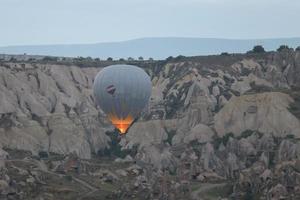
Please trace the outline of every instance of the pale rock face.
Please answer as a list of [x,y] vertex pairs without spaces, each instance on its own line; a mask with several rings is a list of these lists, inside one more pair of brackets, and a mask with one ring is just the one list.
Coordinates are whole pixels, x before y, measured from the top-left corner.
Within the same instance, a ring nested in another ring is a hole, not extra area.
[[177,164],[176,158],[173,156],[168,147],[165,147],[152,145],[152,146],[143,147],[140,151],[136,156],[136,159],[144,162],[150,164],[152,164],[155,168],[160,169],[164,169],[168,168],[170,169],[174,168]]
[[219,97],[218,103],[219,101],[219,106],[222,107],[229,101],[222,95]]
[[275,186],[269,191],[270,195],[271,197],[272,195],[272,200],[275,200],[284,199],[287,194],[287,190],[286,189],[283,185],[279,184],[278,184]]
[[245,68],[249,70],[254,71],[258,69],[259,71],[261,67],[257,62],[256,62],[252,59],[243,59],[243,60],[239,62],[234,64],[231,66],[236,72],[241,73],[242,73],[243,68]]
[[163,101],[164,95],[163,97],[163,92],[167,89],[167,85],[168,85],[170,80],[167,78],[165,78],[161,75],[158,79],[155,77],[152,82],[153,82],[153,86],[151,95],[150,99],[150,103],[154,104],[161,103]]
[[239,150],[242,155],[247,156],[252,155],[256,155],[256,153],[257,153],[255,148],[254,147],[247,139],[243,138],[239,141]]
[[268,155],[264,152],[263,151],[262,155],[261,155],[259,160],[264,163],[267,168],[269,165],[269,160]]
[[162,141],[167,139],[167,133],[166,133],[164,128],[164,124],[162,120],[152,120],[150,121],[145,121],[137,122],[131,127],[126,135],[126,137],[122,138],[121,145],[126,149],[131,148],[135,145],[139,145],[140,148],[145,146],[149,146],[162,143]]
[[201,156],[200,160],[203,165],[203,169],[210,171],[211,170],[215,170],[219,168],[222,168],[222,163],[220,159],[215,155],[215,152],[213,147],[212,144],[208,143],[206,143],[203,147],[201,151]]
[[3,196],[8,194],[9,192],[9,188],[10,190],[9,185],[5,180],[0,180],[0,194],[3,195]]
[[0,127],[1,141],[1,145],[4,147],[14,148],[19,149],[28,150],[35,154],[36,154],[40,151],[47,151],[48,143],[48,138],[47,134],[44,129],[41,128],[36,122],[32,121],[31,127],[23,128],[19,128],[15,127],[8,129],[1,129]]
[[172,141],[172,144],[178,144],[183,142],[188,144],[189,143],[192,141],[196,140],[197,141],[200,143],[206,143],[212,141],[212,136],[213,138],[214,132],[209,127],[203,124],[199,124],[195,126],[189,131],[187,132],[182,131],[177,133],[174,137]]
[[[50,126],[53,131],[50,135],[50,143],[51,143],[49,151],[52,152],[50,151],[56,152],[62,154],[66,154],[70,152],[75,153],[79,156],[83,158],[90,158],[91,153],[90,148],[88,143],[85,139],[85,135],[83,130],[82,129],[78,129],[73,123],[66,118],[62,118],[59,122],[53,123],[53,126]],[[61,121],[61,125],[59,124]]]
[[287,161],[295,159],[300,156],[300,144],[298,143],[294,144],[294,143],[288,140],[284,140],[280,143],[278,155],[278,160],[281,161]]
[[246,95],[238,97],[234,97],[216,114],[214,118],[215,124],[215,128],[219,136],[223,136],[224,134],[232,132],[237,136],[241,133],[246,130],[256,130],[265,133],[273,134],[275,136],[284,136],[289,134],[293,134],[296,138],[300,138],[300,124],[298,119],[288,111],[288,107],[292,100],[287,94],[280,93],[276,92],[268,92],[270,93],[265,93],[249,95]]
[[265,181],[267,181],[267,179],[271,179],[272,177],[272,171],[268,169],[267,169],[259,176]]
[[[209,129],[206,124],[209,124],[212,120],[212,115],[213,117],[212,111],[214,107],[214,104],[211,97],[206,94],[210,94],[209,93],[207,88],[203,85],[198,84],[193,84],[190,88],[184,104],[189,105],[187,109],[184,114],[184,117],[178,121],[178,125],[177,134],[174,136],[173,141],[174,143],[178,143],[183,141],[184,137],[192,133],[191,137],[184,140],[187,142],[192,139],[196,137],[196,138],[204,141],[209,141],[212,136],[212,132]],[[192,129],[193,127],[197,126],[197,124],[199,129],[200,127],[202,132],[204,130],[203,137],[196,133],[195,132],[197,128],[195,128],[193,132]],[[203,90],[200,88],[203,87]]]
[[[109,139],[104,132],[110,128],[106,120],[98,117],[99,110],[96,109],[92,97],[92,88],[93,78],[100,69],[82,69],[76,66],[48,65],[38,65],[34,67],[28,66],[24,68],[13,64],[8,64],[9,68],[0,66],[0,114],[4,114],[5,123],[11,124],[10,127],[0,126],[0,131],[1,137],[0,144],[5,147],[28,150],[36,155],[41,151],[47,151],[64,154],[75,152],[81,157],[86,158],[90,158],[91,152],[95,152],[106,147]],[[89,116],[89,122],[85,122]]]
[[265,134],[258,140],[258,144],[257,144],[259,149],[269,151],[267,150],[271,150],[273,149],[275,145],[274,138],[269,134]]
[[188,110],[187,108],[186,114],[188,122],[188,127],[192,127],[199,123],[208,124],[211,122],[212,118],[212,111],[214,108],[214,103],[206,85],[204,85],[201,81],[199,82],[194,82],[191,87],[190,87],[185,100],[184,104],[185,106],[189,105]]
[[251,87],[248,80],[244,80],[244,78],[242,81],[238,81],[234,83],[231,87],[232,90],[237,91],[241,94],[242,94],[251,89]]
[[0,170],[3,170],[5,167],[5,160],[8,158],[9,154],[1,148],[0,149]]
[[11,113],[12,113],[16,111],[16,109],[12,103],[13,99],[14,96],[6,89],[4,88],[0,85],[0,114]]
[[238,164],[236,155],[232,153],[229,153],[229,154],[226,160],[226,163],[228,167],[227,168],[227,176],[232,177],[234,176],[234,171],[239,169],[239,165]]
[[264,79],[259,78],[253,74],[252,73],[247,76],[239,78],[242,80],[236,81],[236,82],[232,84],[231,89],[237,91],[241,94],[243,94],[252,88],[251,85],[251,84],[255,84],[257,86],[264,86],[269,88],[273,88],[273,85]]
[[212,93],[215,97],[219,95],[220,94],[220,90],[218,86],[214,86],[212,90]]

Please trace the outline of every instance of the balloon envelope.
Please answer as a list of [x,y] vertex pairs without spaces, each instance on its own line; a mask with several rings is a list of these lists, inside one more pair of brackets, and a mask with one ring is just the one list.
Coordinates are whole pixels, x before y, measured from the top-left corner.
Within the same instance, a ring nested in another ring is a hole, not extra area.
[[101,70],[96,76],[93,89],[96,102],[107,115],[110,120],[113,124],[122,134],[125,133],[131,124],[138,116],[147,104],[149,100],[151,94],[151,90],[152,86],[150,78],[144,70],[138,67],[131,65],[111,65]]

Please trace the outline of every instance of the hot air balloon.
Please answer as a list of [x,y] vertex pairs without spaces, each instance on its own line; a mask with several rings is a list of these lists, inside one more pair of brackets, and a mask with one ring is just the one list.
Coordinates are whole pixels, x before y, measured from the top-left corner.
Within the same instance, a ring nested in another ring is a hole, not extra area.
[[125,134],[135,119],[137,119],[141,112],[145,107],[148,103],[151,93],[152,86],[150,78],[144,70],[136,66],[130,65],[112,65],[102,69],[96,76],[94,83],[93,89],[96,102],[105,113],[114,126],[118,129],[121,134]]

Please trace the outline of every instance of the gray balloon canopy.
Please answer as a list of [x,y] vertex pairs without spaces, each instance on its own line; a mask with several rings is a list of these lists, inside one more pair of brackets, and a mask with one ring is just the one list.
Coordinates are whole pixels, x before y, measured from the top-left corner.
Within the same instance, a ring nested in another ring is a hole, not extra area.
[[126,133],[128,128],[134,120],[141,112],[147,104],[149,100],[151,93],[152,86],[150,78],[144,70],[136,66],[130,65],[113,65],[106,67],[99,72],[95,78],[93,90],[94,90],[94,95],[97,103],[106,114],[115,127],[118,128],[121,133]]

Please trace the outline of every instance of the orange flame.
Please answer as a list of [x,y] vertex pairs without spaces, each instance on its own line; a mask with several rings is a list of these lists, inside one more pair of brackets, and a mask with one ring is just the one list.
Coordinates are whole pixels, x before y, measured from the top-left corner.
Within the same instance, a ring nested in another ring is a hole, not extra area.
[[112,114],[108,116],[108,117],[112,123],[121,133],[121,134],[125,134],[127,130],[131,124],[134,120],[129,114],[126,118],[122,119],[121,119],[116,116]]

